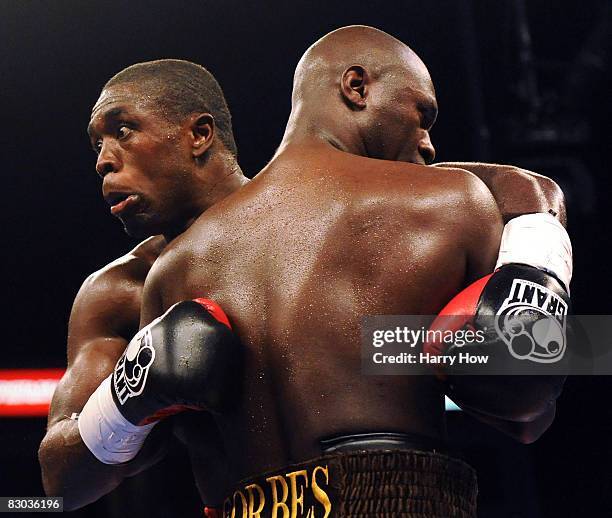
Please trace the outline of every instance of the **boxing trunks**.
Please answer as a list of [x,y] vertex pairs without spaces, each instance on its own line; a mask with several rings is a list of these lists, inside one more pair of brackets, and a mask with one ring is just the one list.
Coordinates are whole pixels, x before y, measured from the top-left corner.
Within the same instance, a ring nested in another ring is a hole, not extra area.
[[476,518],[477,479],[474,470],[464,462],[440,452],[427,441],[421,442],[402,434],[362,434],[321,441],[323,455],[316,458],[242,481],[224,501],[222,512],[223,518],[355,518],[359,517],[404,518]]

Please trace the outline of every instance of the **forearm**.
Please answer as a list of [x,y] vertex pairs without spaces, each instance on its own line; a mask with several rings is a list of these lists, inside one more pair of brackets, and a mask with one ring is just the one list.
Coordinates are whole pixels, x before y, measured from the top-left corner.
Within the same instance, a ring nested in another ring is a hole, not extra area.
[[[571,307],[568,292],[572,270],[571,245],[568,234],[562,227],[565,223],[565,206],[562,192],[553,181],[540,175],[509,166],[474,163],[439,163],[439,167],[464,169],[470,171],[485,184],[493,196],[506,224],[501,242],[495,272],[486,276],[487,270],[477,269],[475,277],[480,279],[469,286],[449,302],[432,325],[433,329],[460,328],[467,325],[487,329],[487,316],[499,315],[517,282],[536,287],[567,314]],[[446,383],[446,392],[452,400],[481,420],[524,442],[533,441],[547,429],[554,417],[555,402],[561,391],[564,380],[564,376],[458,375],[449,370],[441,373]],[[512,361],[506,347],[497,336],[485,343],[482,352],[490,357]],[[472,249],[471,262],[476,265],[481,254],[479,243],[475,241]],[[434,354],[445,354],[450,351],[444,346],[427,345]],[[523,297],[523,304],[540,307],[528,297]]]
[[165,432],[159,425],[153,430],[138,455],[131,461],[123,464],[107,465],[95,458],[82,441],[76,421],[67,418],[55,423],[48,431],[39,448],[39,459],[42,471],[43,486],[47,495],[64,496],[64,509],[69,510],[78,508],[93,502],[118,486],[124,478],[134,475],[155,463],[163,456],[165,449]]
[[93,502],[117,487],[127,474],[127,467],[123,465],[105,465],[95,458],[87,448],[81,439],[76,420],[65,419],[56,423],[53,427],[49,429],[39,448],[39,460],[41,465],[43,486],[47,495],[64,497],[64,506],[66,510],[72,510]]
[[519,215],[536,212],[552,212],[565,227],[567,221],[565,201],[562,191],[554,181],[542,175],[523,169],[514,166],[473,162],[445,162],[436,164],[435,167],[456,168],[467,170],[479,178],[488,188],[497,202],[500,211],[505,222]]

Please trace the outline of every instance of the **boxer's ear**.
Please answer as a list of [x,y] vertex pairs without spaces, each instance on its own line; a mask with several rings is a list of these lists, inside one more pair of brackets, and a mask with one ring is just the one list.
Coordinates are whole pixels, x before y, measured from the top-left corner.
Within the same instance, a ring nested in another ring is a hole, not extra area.
[[367,104],[367,98],[369,91],[369,76],[367,71],[362,65],[352,65],[343,72],[340,86],[343,97],[346,103],[353,109],[364,109]]
[[206,113],[193,115],[191,125],[192,149],[193,157],[197,159],[202,157],[211,146],[213,142],[215,133],[215,125],[213,115]]

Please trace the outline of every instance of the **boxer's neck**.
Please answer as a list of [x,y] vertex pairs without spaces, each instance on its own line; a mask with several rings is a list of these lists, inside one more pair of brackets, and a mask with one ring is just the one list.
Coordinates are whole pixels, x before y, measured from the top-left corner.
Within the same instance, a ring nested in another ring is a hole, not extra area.
[[321,109],[314,111],[299,105],[293,108],[281,143],[276,153],[276,156],[289,146],[303,146],[320,143],[327,143],[335,148],[345,152],[366,157],[369,156],[365,141],[353,117],[347,117],[342,111]]
[[201,214],[211,207],[249,182],[249,179],[245,177],[235,157],[228,152],[218,152],[208,158],[206,164],[201,166],[194,175],[194,198],[189,202],[190,209],[186,211],[186,218],[164,233],[165,240],[169,242],[188,229]]

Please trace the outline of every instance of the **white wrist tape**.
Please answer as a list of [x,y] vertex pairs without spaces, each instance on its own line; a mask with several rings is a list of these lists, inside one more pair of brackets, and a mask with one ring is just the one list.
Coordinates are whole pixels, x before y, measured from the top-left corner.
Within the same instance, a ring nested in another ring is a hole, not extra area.
[[535,213],[520,216],[509,221],[504,227],[496,269],[504,265],[512,263],[519,263],[526,264],[553,274],[564,283],[565,287],[569,290],[573,267],[572,258],[572,247],[568,233],[558,220],[548,213]]
[[129,461],[135,457],[155,423],[139,426],[133,424],[123,417],[112,398],[111,387],[111,375],[100,384],[100,385],[89,398],[78,418],[78,426],[81,437],[84,443],[97,459],[106,464],[117,464]]

